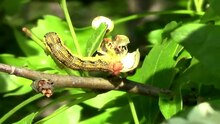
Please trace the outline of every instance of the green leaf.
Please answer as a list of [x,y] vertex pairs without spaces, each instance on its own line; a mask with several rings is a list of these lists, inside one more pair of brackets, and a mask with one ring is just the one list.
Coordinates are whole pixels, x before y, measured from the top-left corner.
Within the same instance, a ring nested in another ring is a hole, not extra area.
[[171,32],[175,30],[179,25],[177,22],[173,21],[172,21],[169,23],[164,27],[162,35],[163,41],[167,40],[167,38],[170,38]]
[[37,26],[31,29],[31,30],[36,36],[42,40],[43,40],[45,34],[49,32],[54,32],[58,33],[58,34],[61,39],[70,50],[74,53],[76,53],[76,49],[74,45],[73,44],[73,40],[70,33],[67,23],[61,19],[55,16],[50,15],[46,15],[42,18],[44,19],[39,19],[37,23]]
[[32,113],[30,114],[19,121],[12,124],[32,124],[33,120],[37,113]]
[[86,56],[92,56],[100,45],[103,40],[103,38],[107,30],[107,25],[103,23],[95,30],[95,31],[91,37],[87,42],[87,49],[86,54],[87,52]]
[[[37,26],[31,29],[34,33],[36,35],[40,38],[43,38],[44,35],[49,32],[56,32],[61,35],[63,36],[68,35],[70,36],[70,34],[67,23],[58,17],[50,15],[46,15],[42,17],[44,18],[43,19],[39,19],[37,22]],[[65,40],[67,39],[66,37]]]
[[213,85],[217,88],[220,89],[220,84],[218,82],[220,81],[220,77],[217,76],[208,70],[207,71],[207,67],[206,67],[197,60],[197,62],[192,65],[186,72],[184,72],[181,78],[182,78],[182,81],[186,82],[190,80],[191,83],[194,83],[200,85],[198,84]]
[[126,94],[125,92],[117,91],[111,91],[104,93],[100,94],[94,98],[88,100],[84,102],[86,104],[93,107],[98,109],[102,109],[103,107],[107,107],[106,105],[110,106],[108,105],[112,102],[115,102],[118,98]]
[[182,105],[181,92],[180,88],[173,90],[174,94],[175,94],[172,98],[168,97],[166,97],[160,96],[159,99],[159,104],[160,110],[163,115],[166,118],[164,119],[168,119],[170,118],[181,110],[182,110]]
[[[72,115],[70,114],[68,113],[76,114],[77,116],[77,118],[80,114],[81,108],[79,108],[76,110],[72,110],[72,108],[70,108],[75,106],[73,105],[76,105],[87,100],[96,96],[96,94],[94,93],[87,93],[83,94],[80,94],[72,97],[67,100],[71,101],[66,104],[58,108],[58,109],[48,116],[38,121],[37,123],[43,123],[48,121],[52,119],[53,122],[55,118],[56,119],[57,116],[60,116],[62,118],[63,116],[67,116],[69,119],[69,115],[71,115],[72,118]],[[70,109],[69,111],[67,110]]]
[[219,23],[220,19],[220,7],[219,9],[220,1],[218,0],[212,0],[210,3],[210,5],[206,12],[202,18],[201,21],[203,22],[214,21],[218,21]]
[[[66,47],[71,50],[73,54],[76,53],[77,53],[76,50],[73,40],[66,22],[55,16],[47,15],[42,19],[39,19],[38,21],[38,25],[35,27],[31,29],[34,34],[42,40],[44,35],[49,32],[57,32],[59,36],[63,42]],[[90,27],[88,28],[80,29],[76,29],[76,31],[78,38],[79,43],[81,48],[80,48],[82,55],[86,55],[85,54],[88,49],[86,45],[88,43],[86,42],[89,38],[92,31]],[[61,68],[66,70],[69,74],[78,75],[80,74],[77,71],[66,68],[65,68],[61,66]],[[45,59],[47,60],[49,64],[48,66],[49,68],[51,63],[52,64],[51,68],[57,69],[52,62],[50,62],[50,60]],[[41,58],[38,59],[41,60]],[[62,70],[60,69],[58,69],[58,70]],[[43,52],[43,49],[42,50]],[[58,65],[59,67],[59,64]]]
[[43,71],[47,73],[51,73],[55,74],[53,73],[60,74],[66,74],[65,70],[64,70],[65,68],[61,65],[60,64],[55,62],[51,57],[52,56],[40,55],[38,56],[33,56],[27,57],[26,61],[27,60],[28,69],[29,68],[30,68],[34,70],[35,70]]
[[[5,73],[1,73],[0,78],[0,92],[3,93],[9,92],[11,93],[5,94],[3,95],[7,96],[12,95],[19,95],[27,93],[31,91],[32,90],[30,86],[31,82],[32,81],[24,78],[23,78],[12,75],[7,74]],[[17,58],[15,56],[8,54],[1,54],[0,57],[1,63],[3,63],[16,66],[25,66],[26,64],[26,59],[21,57]],[[11,91],[12,91],[14,92],[10,92]]]
[[115,123],[123,124],[121,123],[126,124],[127,124],[132,122],[133,124],[133,121],[131,113],[128,105],[121,107],[115,107],[106,109],[105,111],[97,115],[92,116],[94,117],[88,118],[80,122],[79,124],[85,124],[98,123],[96,124],[108,123],[117,124]]
[[211,21],[216,21],[216,22],[220,20],[220,16],[217,14],[216,13],[213,7],[212,9],[212,6],[210,6],[207,11],[206,11],[204,15],[201,19],[201,22],[205,23]]
[[94,31],[95,30],[90,27],[86,28],[82,28],[82,29],[75,28],[76,33],[78,41],[79,41],[80,49],[81,47],[81,52],[83,56],[88,56],[88,49],[92,46],[88,46],[88,42],[92,42],[90,40],[92,34],[93,34]]
[[52,118],[51,118],[44,122],[44,124],[54,124],[58,123],[62,124],[60,123],[67,124],[75,124],[79,122],[80,117],[80,113],[82,109],[83,108],[77,105],[73,105],[75,106],[72,106],[67,109],[61,113]]
[[[176,74],[175,67],[177,62],[174,59],[179,52],[180,48],[179,44],[170,39],[170,33],[179,25],[175,22],[170,22],[172,23],[167,24],[162,35],[163,35],[164,40],[161,44],[157,44],[151,49],[149,53],[145,58],[145,59],[141,68],[137,70],[136,74],[132,77],[129,77],[129,79],[139,82],[163,88],[169,88],[173,82],[175,74]],[[146,116],[145,114],[147,120],[146,121],[150,123],[156,123],[157,118],[159,114],[158,101],[159,100],[152,98],[150,98],[144,102],[146,107],[141,108],[149,111],[146,113],[145,111]],[[168,102],[167,100],[163,102],[161,102],[160,107],[161,112],[165,112],[162,114],[167,117],[172,115],[177,112],[176,108],[179,108],[177,102],[173,105],[172,110],[171,109],[169,114],[166,107],[169,106],[173,104],[173,100]],[[166,100],[161,98],[160,100]],[[164,109],[165,111],[162,110]]]
[[162,38],[161,33],[162,35],[163,31],[162,29],[156,29],[158,30],[154,30],[150,32],[147,36],[148,41],[152,44],[160,44],[162,42]]
[[169,42],[165,42],[161,44],[157,45],[156,45],[151,49],[150,53],[146,56],[142,66],[136,73],[133,77],[130,78],[131,79],[133,78],[134,81],[136,81],[164,88],[168,88],[171,84],[175,73],[174,68],[176,63],[174,59],[173,59],[176,54],[176,51],[179,46],[177,43],[171,41]]
[[[168,41],[170,42],[163,42],[162,44],[156,45],[153,47],[148,55],[145,59],[141,68],[139,69],[138,70],[133,78],[133,80],[144,83],[163,88],[169,88],[174,78],[175,72],[174,68],[176,63],[174,59],[175,54],[176,56],[176,51],[179,46],[178,44],[172,41]],[[145,101],[144,102],[145,107],[141,109],[148,110],[145,114],[147,120],[145,120],[150,122],[148,123],[155,123],[156,120],[159,113],[158,105],[158,101],[156,99],[150,98]],[[162,110],[164,107],[167,108],[167,105],[163,104],[161,104],[160,109]],[[174,111],[176,110],[171,110]]]
[[[220,61],[219,54],[218,54],[220,51],[220,44],[219,38],[220,38],[219,34],[220,30],[220,26],[214,26],[210,25],[204,26],[206,25],[192,24],[187,24],[189,25],[185,25],[175,31],[173,34],[174,39],[181,43],[184,47],[189,53],[197,58],[200,62],[206,66],[208,70],[212,71],[214,73],[218,76],[220,76],[218,72],[220,71],[220,67],[218,66],[214,66],[217,65]],[[178,38],[177,33],[182,33],[180,32],[184,32],[183,36]]]
[[[31,29],[35,35],[39,37],[39,38],[43,40],[44,35],[49,32],[54,32],[58,33],[59,36],[64,43],[66,47],[75,54],[77,53],[76,50],[73,40],[73,39],[70,33],[67,23],[61,19],[55,16],[49,15],[45,15],[43,19],[39,19],[36,27],[35,27]],[[87,28],[81,28],[83,29],[76,28],[76,33],[82,55],[86,55],[87,51],[88,53],[88,48],[92,47],[91,46],[87,46],[88,39],[91,37],[92,32],[94,32],[91,27]],[[93,42],[94,44],[94,41],[90,41],[89,39],[89,42]],[[100,30],[97,31],[100,33]],[[98,34],[94,35],[97,36],[97,35]],[[96,38],[95,40],[97,40]]]
[[[30,85],[32,81],[24,78],[13,76],[15,75],[9,75],[4,73],[0,73],[0,91],[1,93],[5,93],[4,96],[19,95],[21,95],[29,92],[33,89],[30,86]],[[11,93],[6,93],[9,92]]]
[[186,73],[188,73],[187,76],[192,78],[190,79],[198,83],[210,84],[214,84],[216,87],[220,88],[219,81],[220,76],[219,71],[220,73],[220,67],[217,65],[220,63],[220,59],[219,55],[220,51],[220,40],[219,42],[220,37],[219,32],[220,34],[220,26],[207,25],[197,24],[187,24],[175,30],[172,34],[172,38],[176,41],[182,44],[187,51],[198,60],[198,63],[190,68]]
[[12,65],[17,66],[26,66],[26,61],[25,57],[15,57],[14,55],[10,54],[0,54],[0,62],[3,63]]
[[34,42],[30,39],[26,39],[28,38],[24,36],[26,35],[20,31],[14,30],[14,35],[15,33],[16,40],[23,53],[27,56],[40,55],[45,54],[45,53],[39,45]]

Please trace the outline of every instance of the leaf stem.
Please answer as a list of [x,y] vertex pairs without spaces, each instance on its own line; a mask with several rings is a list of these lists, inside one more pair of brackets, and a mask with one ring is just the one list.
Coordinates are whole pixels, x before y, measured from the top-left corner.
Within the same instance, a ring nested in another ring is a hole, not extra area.
[[130,108],[133,118],[135,124],[139,124],[138,116],[137,115],[134,104],[128,93],[127,92],[127,96]]
[[204,0],[194,0],[195,7],[197,12],[201,12],[202,10],[202,6],[204,2]]
[[192,0],[188,0],[187,5],[187,10],[189,11],[193,11],[192,8]]
[[42,40],[33,33],[32,31],[25,27],[23,27],[22,30],[26,35],[34,41],[42,48],[43,48],[44,51],[46,51],[46,49],[45,45],[44,45]]
[[73,27],[72,22],[69,15],[67,7],[66,0],[61,0],[61,6],[63,10],[66,20],[72,36],[73,40],[77,53],[77,54],[81,56],[82,54],[80,50],[79,42],[78,41],[75,31]]
[[140,14],[136,14],[132,15],[122,18],[118,19],[119,20],[114,21],[114,24],[125,23],[123,22],[134,20],[140,18],[142,18],[146,16],[155,15],[159,15],[174,14],[179,14],[194,15],[199,15],[201,16],[205,13],[203,12],[197,12],[189,10],[174,10],[169,11],[165,11],[151,12],[149,12]]
[[3,116],[0,120],[0,124],[1,124],[6,120],[17,111],[26,105],[42,97],[44,95],[40,94],[37,94],[33,96],[24,101],[15,107]]

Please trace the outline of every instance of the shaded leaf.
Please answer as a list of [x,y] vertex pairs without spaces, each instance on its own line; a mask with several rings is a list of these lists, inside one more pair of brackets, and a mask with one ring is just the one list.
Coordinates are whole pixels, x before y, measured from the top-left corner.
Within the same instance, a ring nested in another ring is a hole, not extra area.
[[208,8],[202,18],[201,17],[201,22],[206,22],[213,21],[218,22],[219,25],[220,17],[220,8],[219,10],[220,1],[218,0],[211,0]]
[[133,121],[131,113],[128,105],[121,107],[115,107],[104,110],[106,111],[102,113],[94,116],[85,120],[82,121],[78,124],[84,124],[99,123],[99,124],[104,123],[121,123],[119,124],[123,123],[124,124],[129,123],[133,123]]
[[170,118],[181,110],[182,110],[182,104],[181,91],[180,86],[179,88],[174,90],[173,92],[175,92],[175,94],[172,98],[168,97],[166,97],[160,96],[159,99],[159,104],[160,110],[163,115],[166,118],[164,119],[168,119]]
[[30,114],[19,121],[12,124],[32,124],[34,118],[37,113],[32,113]]
[[220,88],[219,83],[218,84],[219,80],[220,74],[219,76],[220,66],[217,65],[220,63],[220,59],[219,55],[220,51],[220,40],[219,42],[220,36],[219,34],[220,30],[220,26],[207,25],[197,24],[189,24],[182,26],[172,33],[172,38],[176,41],[182,44],[187,51],[198,60],[196,65],[192,66],[186,73],[187,74],[186,78],[189,77],[195,82],[207,84],[213,84],[219,88]]

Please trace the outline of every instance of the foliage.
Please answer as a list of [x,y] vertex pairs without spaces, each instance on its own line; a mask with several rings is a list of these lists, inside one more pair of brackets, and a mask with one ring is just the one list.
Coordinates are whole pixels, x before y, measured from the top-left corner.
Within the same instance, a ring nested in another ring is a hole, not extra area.
[[[163,6],[165,8],[157,12],[148,12],[144,7],[143,12],[127,13],[129,9],[126,4],[132,5],[123,1],[68,1],[69,14],[66,10],[65,0],[49,2],[39,1],[20,0],[15,2],[10,0],[4,0],[0,2],[0,12],[2,13],[0,25],[1,37],[0,48],[1,52],[0,57],[0,62],[8,64],[27,68],[48,73],[64,74],[65,75],[72,74],[80,76],[84,75],[88,76],[90,74],[61,68],[55,63],[51,57],[47,56],[41,47],[35,42],[31,40],[23,34],[20,27],[25,26],[30,27],[32,32],[40,39],[48,32],[57,32],[65,43],[65,44],[73,53],[85,56],[94,52],[103,35],[105,28],[101,26],[98,30],[94,30],[89,26],[94,15],[103,15],[112,17],[116,25],[114,31],[111,35],[120,34],[125,34],[130,37],[131,42],[129,48],[131,50],[139,47],[141,51],[141,61],[139,66],[134,75],[130,75],[127,79],[141,83],[148,84],[161,88],[169,89],[173,92],[173,96],[164,96],[162,93],[158,98],[147,96],[135,95],[117,91],[111,91],[100,93],[92,91],[80,89],[58,89],[53,97],[48,99],[31,91],[30,85],[32,81],[22,78],[2,73],[0,75],[1,111],[0,123],[71,123],[145,123],[149,124],[160,123],[166,123],[170,124],[177,123],[217,123],[219,112],[220,75],[219,57],[220,49],[220,21],[219,0],[211,0],[207,1],[203,0],[169,0],[171,2]],[[209,107],[205,110],[211,111],[213,116],[207,117],[206,121],[193,122],[193,118],[204,117],[198,111],[206,107],[199,108],[195,105],[205,101],[214,107]],[[55,6],[62,10],[56,13],[50,10],[59,2],[62,7]],[[50,9],[44,9],[40,10],[38,9],[43,6]],[[62,11],[65,15],[58,16]],[[26,8],[31,8],[28,14]],[[70,23],[70,16],[74,27]],[[85,12],[90,14],[81,14]],[[84,10],[86,6],[88,10]]]

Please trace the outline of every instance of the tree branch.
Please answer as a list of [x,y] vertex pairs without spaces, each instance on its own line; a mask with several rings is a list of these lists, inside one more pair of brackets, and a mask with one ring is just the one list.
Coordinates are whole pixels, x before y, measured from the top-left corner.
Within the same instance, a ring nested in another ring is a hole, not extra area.
[[37,81],[35,80],[47,79],[51,81],[54,88],[86,88],[91,89],[110,90],[119,90],[128,92],[133,93],[146,95],[153,96],[157,96],[160,94],[165,94],[169,95],[171,93],[169,90],[157,88],[149,85],[146,85],[131,81],[124,79],[119,78],[107,79],[95,77],[85,77],[71,76],[65,75],[49,74],[22,68],[8,65],[0,63],[0,71],[3,72],[14,75],[26,78],[32,80]]

